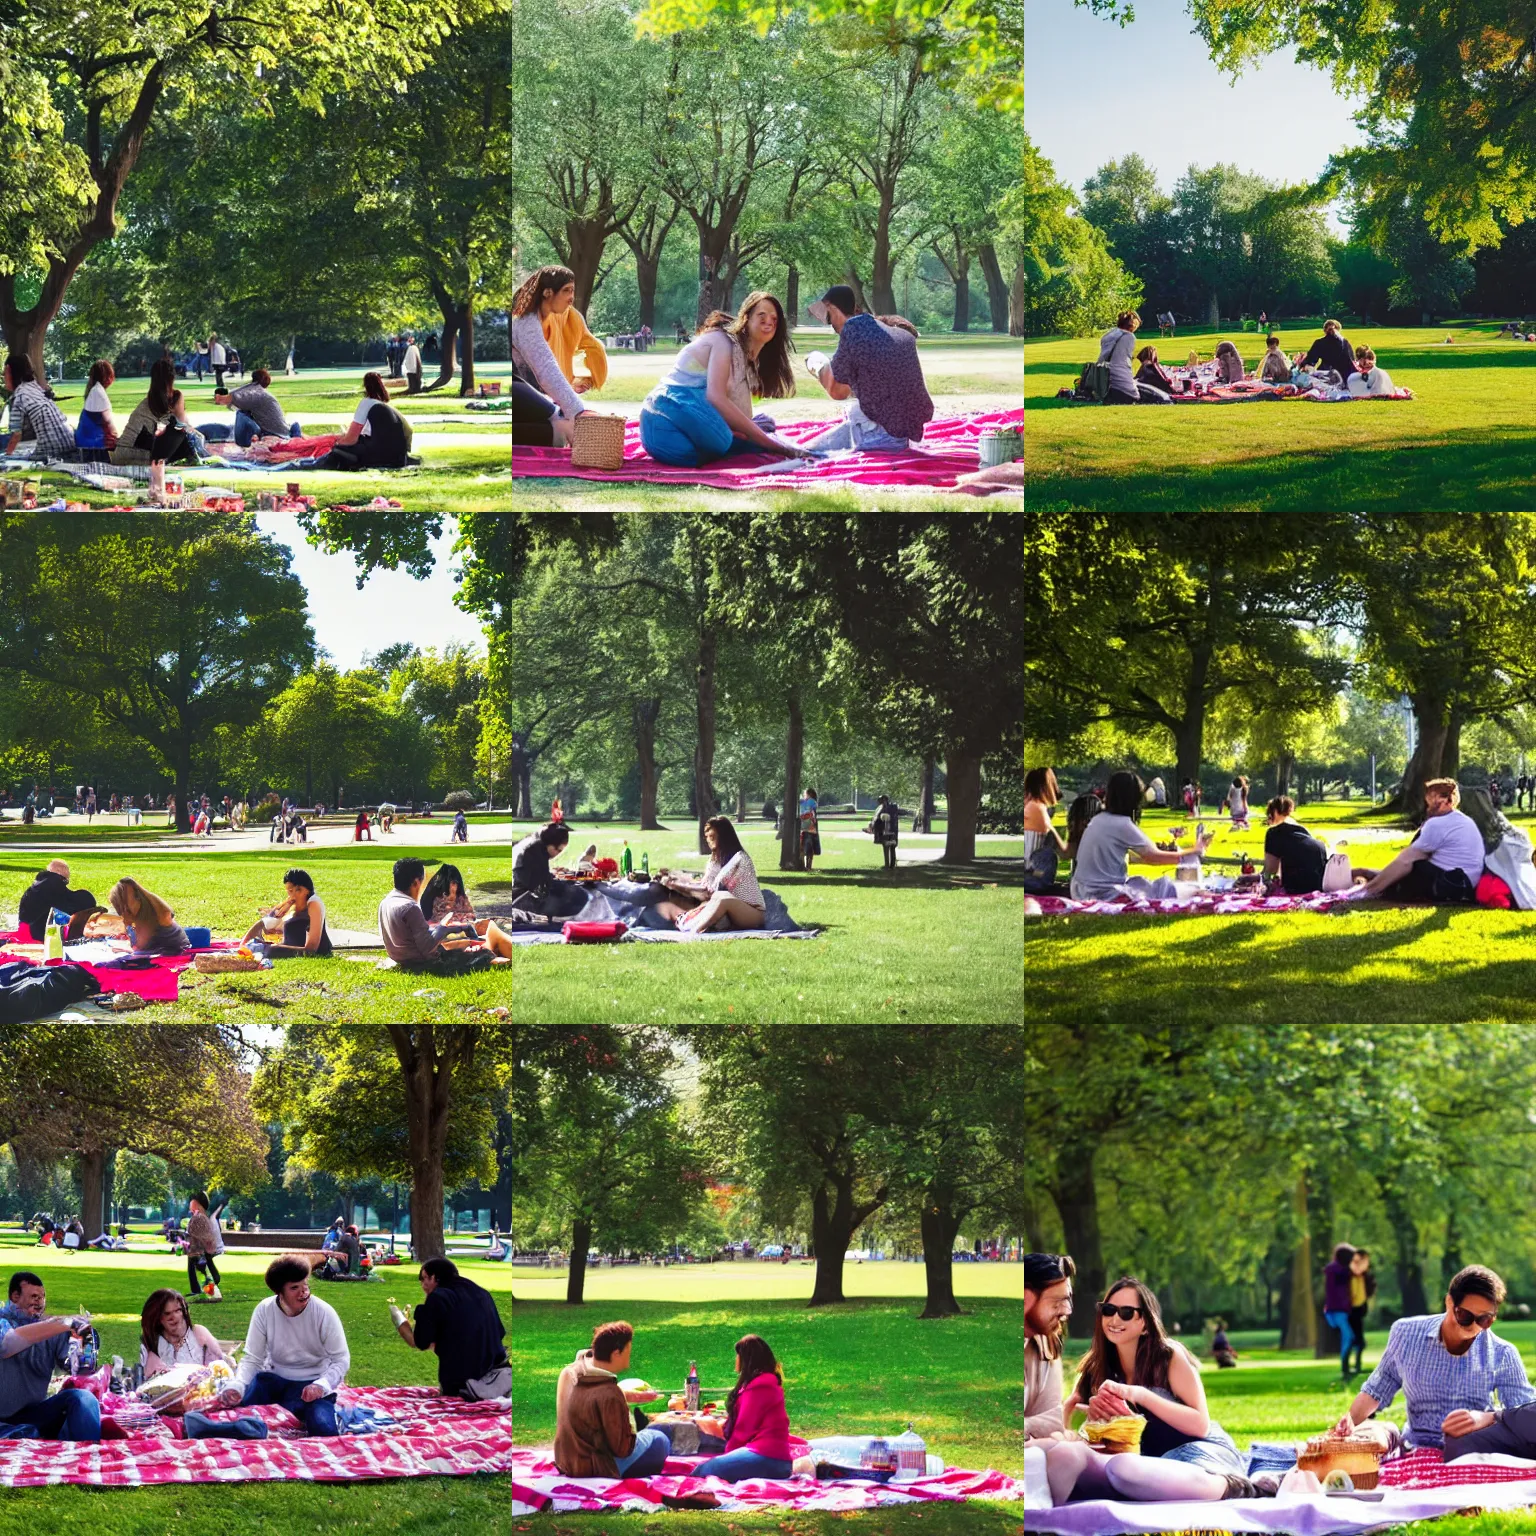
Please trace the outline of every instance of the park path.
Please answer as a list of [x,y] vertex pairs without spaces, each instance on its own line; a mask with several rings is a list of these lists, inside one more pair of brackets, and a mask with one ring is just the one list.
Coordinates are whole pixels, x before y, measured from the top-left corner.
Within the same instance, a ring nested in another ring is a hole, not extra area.
[[[112,838],[96,843],[72,838],[55,842],[31,839],[7,842],[0,839],[0,852],[25,851],[53,856],[75,853],[132,852],[216,853],[260,851],[267,848],[337,847],[351,845],[353,828],[348,826],[310,828],[308,843],[284,844],[271,843],[268,828],[249,828],[240,832],[217,831],[211,837],[193,838],[189,835],[141,842]],[[435,848],[450,845],[452,824],[445,822],[440,826],[406,826],[386,835],[375,831],[373,843],[403,851],[417,847]],[[469,848],[511,848],[511,826],[482,830],[479,840],[475,837],[476,828],[471,827]],[[85,825],[80,819],[69,818],[68,825]]]

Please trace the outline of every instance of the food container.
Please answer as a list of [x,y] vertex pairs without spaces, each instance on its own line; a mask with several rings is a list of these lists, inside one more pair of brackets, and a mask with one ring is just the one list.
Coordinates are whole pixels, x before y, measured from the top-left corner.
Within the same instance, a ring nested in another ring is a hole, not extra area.
[[1084,1433],[1090,1444],[1107,1454],[1138,1451],[1146,1421],[1139,1415],[1122,1415],[1108,1420],[1090,1421],[1084,1425]]
[[903,1481],[925,1476],[927,1471],[927,1454],[926,1445],[909,1420],[904,1432],[891,1440],[891,1448],[896,1458],[896,1481]]
[[576,417],[573,429],[571,466],[611,470],[622,469],[626,423],[624,418],[586,410]]
[[1357,1490],[1366,1491],[1376,1488],[1379,1477],[1379,1465],[1386,1448],[1371,1437],[1323,1435],[1309,1440],[1298,1458],[1298,1470],[1311,1473],[1323,1480],[1332,1472],[1340,1471],[1348,1474]]
[[1017,428],[989,429],[982,432],[979,442],[980,465],[984,468],[991,467],[1021,459],[1023,455],[1022,434]]

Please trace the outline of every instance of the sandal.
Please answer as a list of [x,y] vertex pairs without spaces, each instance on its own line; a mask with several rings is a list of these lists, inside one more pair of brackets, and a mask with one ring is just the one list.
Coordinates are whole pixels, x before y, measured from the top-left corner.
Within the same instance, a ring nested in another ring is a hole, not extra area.
[[1222,1497],[1226,1500],[1238,1498],[1255,1498],[1261,1496],[1254,1483],[1245,1477],[1235,1474],[1222,1474],[1226,1485],[1226,1490]]

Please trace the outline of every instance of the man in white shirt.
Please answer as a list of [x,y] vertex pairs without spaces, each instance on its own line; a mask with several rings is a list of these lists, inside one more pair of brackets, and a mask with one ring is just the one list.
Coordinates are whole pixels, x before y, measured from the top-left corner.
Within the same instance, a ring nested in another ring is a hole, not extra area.
[[350,1365],[350,1355],[341,1321],[333,1307],[310,1294],[308,1265],[300,1260],[283,1256],[269,1265],[264,1279],[275,1295],[257,1304],[253,1312],[235,1382],[216,1399],[219,1408],[276,1404],[290,1410],[311,1436],[337,1436],[336,1395]]
[[421,392],[422,364],[421,352],[413,335],[408,335],[402,367],[402,372],[408,383],[408,393],[413,394]]
[[222,392],[224,388],[224,375],[227,365],[226,348],[217,335],[213,333],[210,337],[208,347],[210,368],[214,376],[216,392]]
[[1483,872],[1485,850],[1481,834],[1472,819],[1459,810],[1460,788],[1453,779],[1432,779],[1425,784],[1426,817],[1414,841],[1362,887],[1364,895],[1375,896],[1390,892],[1392,899],[1411,902],[1466,903],[1474,902],[1477,884]]

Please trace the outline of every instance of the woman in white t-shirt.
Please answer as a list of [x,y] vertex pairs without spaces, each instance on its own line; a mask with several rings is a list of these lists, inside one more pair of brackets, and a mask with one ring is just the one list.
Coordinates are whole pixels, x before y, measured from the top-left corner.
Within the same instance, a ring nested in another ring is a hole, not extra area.
[[1135,334],[1139,327],[1139,317],[1133,310],[1118,314],[1115,326],[1102,335],[1099,362],[1109,366],[1109,390],[1104,403],[1108,405],[1134,405],[1140,403],[1139,389],[1132,368],[1135,346]]
[[1233,829],[1246,829],[1249,824],[1248,779],[1241,775],[1235,775],[1229,788],[1226,799]]
[[1395,389],[1389,373],[1377,366],[1375,352],[1367,346],[1356,347],[1357,370],[1347,380],[1347,387],[1350,394],[1357,397],[1374,396],[1391,396]]
[[115,371],[109,361],[102,359],[93,363],[88,376],[88,388],[76,428],[76,446],[81,449],[98,449],[108,453],[117,445],[118,435],[108,391],[115,381]]
[[766,923],[765,901],[757,881],[754,863],[742,846],[730,817],[716,815],[705,822],[705,837],[712,854],[701,882],[663,871],[661,881],[677,899],[657,903],[656,912],[687,932],[703,932],[713,928],[761,929]]
[[168,1288],[155,1291],[147,1299],[141,1315],[140,1365],[146,1379],[181,1364],[206,1365],[221,1360],[234,1365],[206,1326],[191,1324],[186,1298],[179,1291]]
[[[1104,810],[1086,823],[1077,847],[1070,891],[1074,901],[1109,900],[1122,893],[1154,899],[1171,899],[1179,895],[1173,878],[1165,876],[1153,880],[1127,876],[1126,858],[1151,865],[1177,865],[1184,855],[1179,849],[1160,849],[1138,823],[1146,788],[1136,774],[1123,770],[1111,776],[1106,789]],[[1192,850],[1201,856],[1212,839],[1197,837]]]

